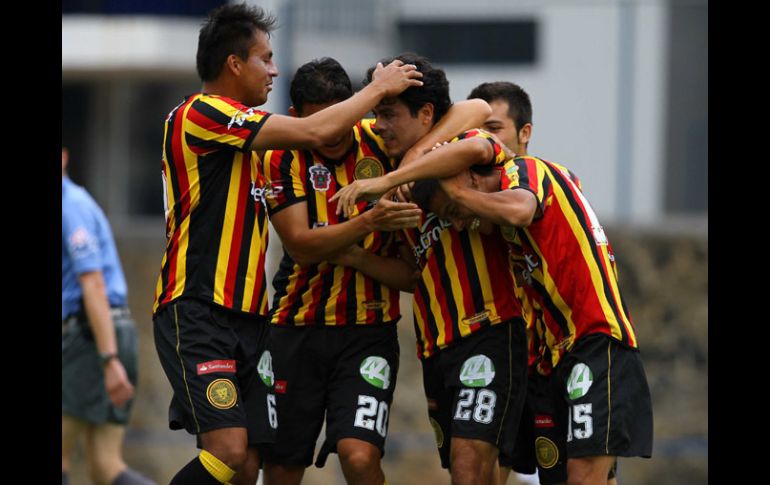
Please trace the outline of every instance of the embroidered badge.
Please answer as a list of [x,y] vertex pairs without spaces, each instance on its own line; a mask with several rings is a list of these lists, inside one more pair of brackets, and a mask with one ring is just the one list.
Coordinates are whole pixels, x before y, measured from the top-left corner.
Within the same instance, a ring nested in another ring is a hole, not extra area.
[[234,384],[228,379],[216,379],[208,385],[206,393],[208,401],[215,407],[219,409],[229,409],[235,405],[237,396],[236,390]]
[[321,165],[315,165],[309,168],[311,182],[314,190],[324,192],[328,190],[330,185],[331,179],[331,173],[325,166]]
[[384,168],[381,162],[375,158],[371,157],[365,157],[356,162],[355,169],[355,179],[365,179],[379,177],[384,175]]

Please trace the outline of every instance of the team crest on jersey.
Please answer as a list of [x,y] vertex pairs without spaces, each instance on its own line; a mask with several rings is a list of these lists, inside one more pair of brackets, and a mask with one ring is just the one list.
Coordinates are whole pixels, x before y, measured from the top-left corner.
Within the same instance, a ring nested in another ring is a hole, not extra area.
[[543,469],[550,469],[558,462],[559,456],[559,452],[554,442],[547,438],[542,436],[538,436],[535,441],[536,454],[538,463]]
[[207,398],[211,405],[219,409],[227,409],[231,408],[235,405],[237,398],[237,393],[234,385],[231,380],[222,378],[223,379],[216,379],[209,384],[206,391]]
[[356,162],[355,169],[355,179],[368,179],[382,176],[384,173],[384,168],[382,164],[378,159],[371,157],[365,157]]
[[324,192],[328,190],[330,186],[331,178],[331,173],[325,166],[321,165],[315,165],[309,168],[311,182],[314,190]]

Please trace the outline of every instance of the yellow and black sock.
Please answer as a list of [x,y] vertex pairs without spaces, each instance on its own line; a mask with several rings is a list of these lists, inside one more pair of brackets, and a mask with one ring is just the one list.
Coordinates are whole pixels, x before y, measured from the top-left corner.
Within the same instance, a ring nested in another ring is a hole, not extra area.
[[171,480],[170,485],[214,485],[225,484],[229,482],[235,474],[233,470],[220,460],[206,450],[202,450],[200,454],[179,471]]

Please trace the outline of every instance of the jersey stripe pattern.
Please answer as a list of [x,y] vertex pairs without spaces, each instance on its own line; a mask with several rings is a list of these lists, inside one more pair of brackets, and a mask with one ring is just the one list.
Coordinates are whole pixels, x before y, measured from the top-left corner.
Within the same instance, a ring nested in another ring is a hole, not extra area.
[[[418,358],[424,359],[488,326],[502,323],[521,316],[520,304],[511,290],[513,286],[513,277],[508,260],[508,248],[498,229],[489,235],[470,230],[456,231],[448,221],[438,218],[434,213],[424,214],[420,228],[404,230],[401,234],[411,249],[420,270],[420,277],[416,285],[413,300],[414,323]],[[491,164],[500,165],[505,161],[505,154],[497,143],[487,134],[478,130],[471,130],[453,139],[451,143],[472,137],[486,138],[495,149]]]
[[[321,325],[335,326],[395,323],[400,319],[399,292],[350,267],[336,265],[325,261],[318,264],[299,266],[285,250],[273,283],[275,290],[271,324],[290,326]],[[274,214],[286,207],[299,202],[307,202],[308,221],[312,229],[345,222],[347,218],[336,214],[336,204],[329,204],[328,200],[340,189],[356,179],[381,175],[392,170],[394,161],[385,154],[383,140],[371,130],[375,120],[366,119],[358,122],[353,128],[354,141],[350,152],[340,160],[331,161],[310,150],[288,151],[284,150],[268,151],[265,156],[264,169],[267,181],[267,199],[269,213]],[[397,255],[396,238],[392,232],[374,232],[366,236],[358,245],[381,256],[393,257]],[[371,208],[372,203],[363,201],[358,203],[351,218]]]
[[187,98],[170,112],[165,122],[162,165],[167,241],[152,312],[181,297],[197,298],[238,312],[266,315],[268,310],[264,264],[268,236],[264,201],[260,198],[264,181],[260,174],[258,157],[249,147],[270,114],[247,106],[229,98],[198,93]]
[[545,359],[538,369],[546,375],[572,347],[575,341],[586,335],[603,333],[631,348],[638,348],[633,325],[619,290],[614,254],[595,213],[572,174],[562,166],[535,157],[525,156],[507,162],[501,173],[501,190],[522,188],[530,191],[537,197],[538,211],[532,224],[525,228],[502,228],[503,235],[509,242],[514,269],[536,314],[535,320],[540,319],[541,356]]

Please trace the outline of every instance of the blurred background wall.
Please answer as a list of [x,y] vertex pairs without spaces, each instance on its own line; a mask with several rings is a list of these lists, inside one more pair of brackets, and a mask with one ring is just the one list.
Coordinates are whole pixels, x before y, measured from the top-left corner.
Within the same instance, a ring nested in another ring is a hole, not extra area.
[[[638,330],[655,407],[655,444],[653,460],[621,459],[619,475],[623,484],[707,483],[708,431],[708,302],[708,142],[708,0],[432,0],[267,0],[255,3],[278,15],[280,27],[271,37],[280,74],[265,110],[285,113],[288,106],[288,84],[296,67],[315,57],[330,56],[340,61],[358,86],[367,68],[381,58],[410,50],[426,55],[447,72],[452,99],[461,100],[480,82],[506,80],[520,84],[531,96],[535,116],[530,153],[567,165],[583,179],[585,192],[606,228],[618,257],[622,287]],[[152,339],[150,307],[164,245],[161,164],[162,123],[170,110],[201,85],[194,70],[198,28],[207,11],[225,2],[210,0],[75,0],[62,2],[62,138],[71,146],[71,179],[87,188],[106,211],[115,232],[129,284],[130,303],[140,329],[141,356],[139,397],[126,440],[126,456],[132,465],[164,483],[194,454],[194,438],[166,429],[166,412],[171,392],[157,360]],[[402,295],[401,368],[384,464],[390,483],[449,483],[439,468],[431,428],[427,423],[411,320],[410,297]],[[305,483],[343,483],[337,460],[330,460],[324,470],[309,469]],[[273,232],[269,266],[272,274],[281,255],[280,241]]]

